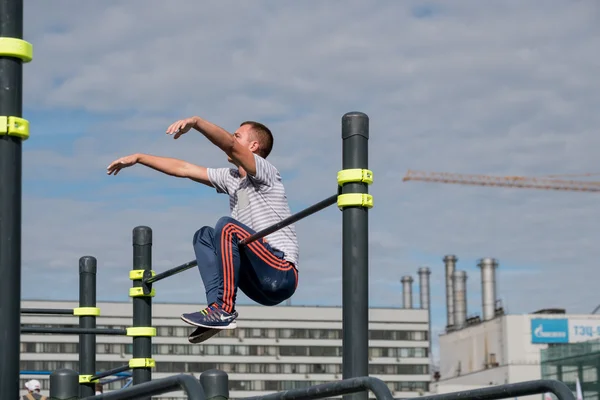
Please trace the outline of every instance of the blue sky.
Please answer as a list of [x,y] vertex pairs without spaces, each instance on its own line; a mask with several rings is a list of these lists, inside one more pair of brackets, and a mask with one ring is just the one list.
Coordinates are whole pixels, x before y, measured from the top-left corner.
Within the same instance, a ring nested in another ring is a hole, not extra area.
[[[23,298],[75,299],[77,295],[77,258],[87,254],[99,258],[99,299],[125,301],[130,283],[127,276],[131,259],[131,229],[144,224],[154,228],[154,269],[159,271],[193,259],[191,240],[194,231],[228,213],[227,199],[207,188],[137,166],[115,176],[106,176],[106,166],[117,157],[138,152],[181,158],[207,166],[227,166],[224,155],[199,134],[189,134],[176,141],[164,134],[168,124],[196,114],[231,130],[247,118],[266,122],[275,133],[276,146],[271,159],[283,175],[294,212],[336,192],[335,177],[341,166],[340,118],[348,111],[363,111],[371,117],[370,165],[376,176],[371,190],[376,206],[370,213],[370,301],[373,306],[401,306],[401,276],[414,275],[415,305],[418,301],[417,268],[426,264],[431,268],[434,333],[445,325],[444,254],[457,254],[459,268],[468,271],[468,314],[481,313],[479,257],[498,258],[498,292],[509,313],[523,313],[546,307],[566,307],[569,312],[590,312],[599,302],[595,282],[599,281],[598,208],[593,194],[401,182],[407,169],[499,175],[533,175],[597,172],[600,81],[597,72],[600,31],[597,4],[587,1],[476,1],[430,2],[404,1],[255,2],[250,3],[179,1],[176,7],[156,0],[86,2],[60,0],[25,2],[25,38],[34,45],[34,61],[24,67],[24,117],[31,121],[32,137],[24,144],[23,211]],[[297,224],[301,247],[300,286],[292,302],[296,304],[341,304],[341,212],[332,208]],[[158,301],[203,303],[205,294],[197,271],[191,270],[160,285]]]

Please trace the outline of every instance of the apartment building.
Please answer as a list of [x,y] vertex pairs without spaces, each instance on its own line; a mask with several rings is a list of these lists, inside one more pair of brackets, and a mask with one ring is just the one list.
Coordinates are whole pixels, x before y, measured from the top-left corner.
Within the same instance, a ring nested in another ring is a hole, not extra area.
[[[157,336],[153,338],[153,357],[157,362],[152,374],[153,379],[184,373],[198,377],[203,370],[216,368],[229,373],[230,395],[232,399],[261,395],[283,390],[306,387],[342,378],[342,307],[285,306],[269,307],[239,305],[238,329],[225,331],[201,344],[192,345],[186,340],[192,328],[179,319],[180,313],[190,310],[190,305],[153,303],[153,326],[157,328]],[[416,397],[429,392],[430,375],[429,370],[430,361],[429,314],[427,309],[413,308],[370,308],[369,313],[369,374],[387,383],[396,397]],[[78,369],[78,335],[48,334],[21,334],[21,371],[50,371],[61,368]],[[97,371],[110,369],[126,364],[132,356],[132,338],[118,336],[97,336]],[[132,306],[130,302],[102,302],[97,305],[102,310],[97,322],[97,327],[124,328],[132,325]],[[79,326],[77,317],[26,314],[21,317],[21,326],[70,327]],[[22,301],[22,308],[75,308],[78,303],[69,301],[43,301]],[[26,380],[34,378],[41,382],[45,395],[49,386],[48,376],[21,374],[21,388]],[[186,399],[182,391],[154,397],[163,400]],[[104,391],[120,389],[125,381],[109,383]]]

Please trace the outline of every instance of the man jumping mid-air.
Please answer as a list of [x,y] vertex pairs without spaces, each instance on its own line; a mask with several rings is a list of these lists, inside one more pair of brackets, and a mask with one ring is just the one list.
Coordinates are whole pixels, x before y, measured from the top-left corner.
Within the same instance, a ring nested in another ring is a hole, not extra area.
[[107,173],[117,175],[121,169],[137,164],[141,164],[169,175],[189,179],[215,188],[218,193],[228,194],[231,216],[220,218],[214,227],[204,226],[194,234],[193,245],[199,270],[205,287],[208,307],[198,312],[186,313],[181,316],[183,321],[198,327],[190,336],[190,342],[208,329],[233,329],[237,327],[236,295],[238,287],[252,300],[265,306],[274,306],[291,297],[295,292],[298,282],[297,268],[299,252],[295,229],[292,224],[244,246],[238,246],[239,241],[291,215],[282,179],[277,169],[266,159],[273,147],[273,137],[269,129],[262,124],[251,121],[242,123],[233,135],[218,126],[198,117],[193,117],[172,123],[165,132],[176,139],[194,128],[227,154],[228,160],[238,168],[207,168],[176,159],[143,154],[134,154],[118,159],[108,166]]

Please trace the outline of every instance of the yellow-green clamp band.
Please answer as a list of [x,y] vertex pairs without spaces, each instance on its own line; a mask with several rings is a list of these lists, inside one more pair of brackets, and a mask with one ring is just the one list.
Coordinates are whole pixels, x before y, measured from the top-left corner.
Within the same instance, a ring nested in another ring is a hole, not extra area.
[[125,330],[127,331],[126,335],[129,336],[139,337],[141,336],[148,337],[152,337],[156,336],[156,328],[152,327],[129,327]]
[[134,368],[151,368],[155,367],[155,360],[151,358],[133,358],[129,360],[129,367],[133,369]]
[[79,307],[73,309],[73,315],[76,316],[100,316],[100,308],[94,307]]
[[342,194],[338,196],[337,203],[338,206],[341,210],[345,207],[356,206],[369,208],[369,209],[373,207],[373,196],[369,194],[359,193],[350,193],[346,194]]
[[144,292],[143,287],[134,287],[129,289],[129,296],[132,297],[154,297],[156,293],[156,291],[153,287],[150,294],[144,294]]
[[29,122],[25,119],[19,117],[9,116],[0,116],[0,135],[6,135],[18,137],[26,141],[29,137]]
[[21,59],[24,63],[30,62],[33,58],[33,46],[28,42],[22,39],[6,37],[0,37],[0,56],[4,56],[13,57]]
[[[357,169],[346,169],[338,172],[337,177],[338,186],[342,186],[347,183],[365,183],[370,186],[373,182],[373,174],[372,170],[356,168]],[[367,193],[347,193],[347,194],[338,194],[337,205],[340,210],[346,207],[354,206],[372,208],[373,206],[373,196]]]
[[[129,275],[129,279],[132,280],[142,280],[143,278],[144,272],[147,270],[137,269],[135,270],[130,270]],[[156,275],[155,271],[151,270],[151,276],[155,276]]]
[[98,380],[98,379],[92,381],[91,378],[94,376],[92,375],[79,375],[79,383],[82,384],[90,383],[99,381]]
[[373,173],[371,170],[363,169],[346,169],[338,172],[337,177],[338,185],[341,186],[347,183],[356,182],[365,183],[369,185],[373,184]]

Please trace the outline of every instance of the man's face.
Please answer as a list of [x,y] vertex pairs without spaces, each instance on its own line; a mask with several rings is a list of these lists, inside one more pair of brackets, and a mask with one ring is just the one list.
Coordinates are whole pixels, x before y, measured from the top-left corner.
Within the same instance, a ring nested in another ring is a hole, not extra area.
[[258,143],[254,140],[252,132],[252,127],[249,125],[245,125],[238,128],[234,134],[234,136],[238,142],[253,151],[255,150],[252,146],[258,146]]
[[[233,135],[236,141],[243,146],[249,149],[253,152],[257,151],[259,147],[258,142],[254,140],[254,136],[252,132],[252,127],[249,125],[245,125],[240,127],[235,131]],[[234,161],[228,156],[229,163]]]

